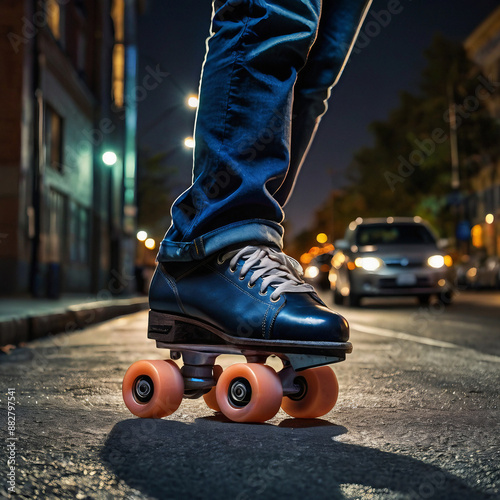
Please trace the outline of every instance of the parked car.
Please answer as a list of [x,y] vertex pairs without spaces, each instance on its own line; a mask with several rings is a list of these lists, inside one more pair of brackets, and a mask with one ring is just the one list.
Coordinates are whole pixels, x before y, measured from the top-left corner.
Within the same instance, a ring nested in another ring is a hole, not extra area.
[[493,288],[500,289],[500,258],[496,256],[488,256],[484,255],[468,256],[457,267],[457,281],[458,285],[466,288],[477,289]]
[[351,223],[346,231],[344,239],[335,242],[336,252],[332,259],[332,267],[329,274],[330,286],[333,292],[335,303],[340,304],[346,302],[351,306],[359,306],[363,297],[416,296],[422,304],[427,304],[435,294],[445,302],[451,301],[452,277],[451,273],[452,259],[438,247],[438,242],[428,224],[418,217],[412,218],[390,217],[386,219],[377,219],[357,220]]
[[329,273],[331,266],[332,252],[326,252],[328,253],[321,254],[313,258],[309,265],[304,270],[304,277],[307,281],[321,289],[328,290],[329,288]]

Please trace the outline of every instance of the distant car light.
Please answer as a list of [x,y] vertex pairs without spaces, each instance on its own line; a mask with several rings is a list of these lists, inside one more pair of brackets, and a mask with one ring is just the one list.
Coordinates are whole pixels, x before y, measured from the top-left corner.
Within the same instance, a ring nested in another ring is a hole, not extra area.
[[477,268],[475,267],[471,267],[466,273],[467,277],[470,278],[475,278],[477,274]]
[[360,257],[355,259],[355,263],[356,267],[359,267],[367,271],[374,271],[380,268],[383,262],[379,259],[374,257]]
[[313,265],[308,267],[307,267],[304,273],[304,277],[306,278],[313,279],[317,277],[319,273],[319,268]]
[[428,258],[427,262],[429,266],[435,269],[439,269],[443,267],[445,264],[445,258],[441,255],[433,255]]

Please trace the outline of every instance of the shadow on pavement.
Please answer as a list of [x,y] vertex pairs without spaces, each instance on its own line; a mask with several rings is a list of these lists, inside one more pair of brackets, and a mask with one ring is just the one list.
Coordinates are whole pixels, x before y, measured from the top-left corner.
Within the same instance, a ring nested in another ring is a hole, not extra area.
[[363,498],[375,493],[390,498],[482,499],[491,497],[470,487],[462,480],[439,468],[407,456],[389,453],[366,447],[343,443],[336,439],[348,430],[321,420],[313,421],[286,420],[278,426],[267,424],[236,424],[218,416],[198,419],[191,424],[170,420],[130,419],[116,424],[109,435],[101,452],[101,459],[116,475],[131,487],[152,498],[185,499],[200,499],[307,498]]

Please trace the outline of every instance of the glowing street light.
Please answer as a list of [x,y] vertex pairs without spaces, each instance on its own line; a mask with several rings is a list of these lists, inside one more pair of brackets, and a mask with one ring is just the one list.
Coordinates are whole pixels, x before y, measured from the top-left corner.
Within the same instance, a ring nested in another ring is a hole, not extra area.
[[138,240],[141,241],[141,242],[146,240],[147,238],[147,232],[142,230],[138,232],[137,235],[136,234]]
[[316,238],[316,239],[318,243],[323,244],[327,242],[328,238],[328,236],[324,233],[319,233]]
[[103,153],[102,158],[103,163],[107,165],[108,166],[113,166],[117,161],[117,155],[113,152],[109,151],[105,151],[107,152]]
[[490,213],[485,216],[485,222],[488,224],[492,224],[494,222],[495,218],[493,214]]
[[154,239],[152,238],[147,238],[145,241],[145,245],[149,250],[153,250],[155,248],[156,244]]
[[187,137],[186,139],[185,137],[184,143],[185,147],[190,149],[194,148],[195,144],[195,142],[193,138],[191,137]]
[[194,95],[189,95],[187,101],[188,106],[195,109],[198,107],[199,103],[199,101],[198,96]]

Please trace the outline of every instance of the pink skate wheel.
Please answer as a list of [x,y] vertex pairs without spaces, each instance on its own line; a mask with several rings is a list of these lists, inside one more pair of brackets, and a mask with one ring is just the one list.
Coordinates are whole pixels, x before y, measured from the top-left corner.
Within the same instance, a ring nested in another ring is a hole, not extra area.
[[297,394],[283,397],[281,406],[284,411],[291,416],[297,418],[316,418],[324,415],[330,411],[335,405],[338,397],[339,389],[337,378],[332,369],[327,366],[307,369],[298,373],[295,383],[301,387],[301,391]]
[[122,387],[123,399],[128,409],[135,415],[142,418],[161,418],[175,412],[183,399],[184,385],[183,378],[177,365],[172,360],[142,360],[131,365],[124,376]]
[[[207,393],[203,397],[208,407],[217,412],[221,411],[216,398],[216,385]],[[222,367],[219,365],[214,365],[213,370],[213,374],[216,384],[223,371]]]
[[216,394],[217,402],[222,413],[231,420],[238,422],[264,422],[274,416],[279,410],[283,394],[280,380],[277,374],[271,367],[256,363],[239,363],[231,366],[222,373],[216,387]]

